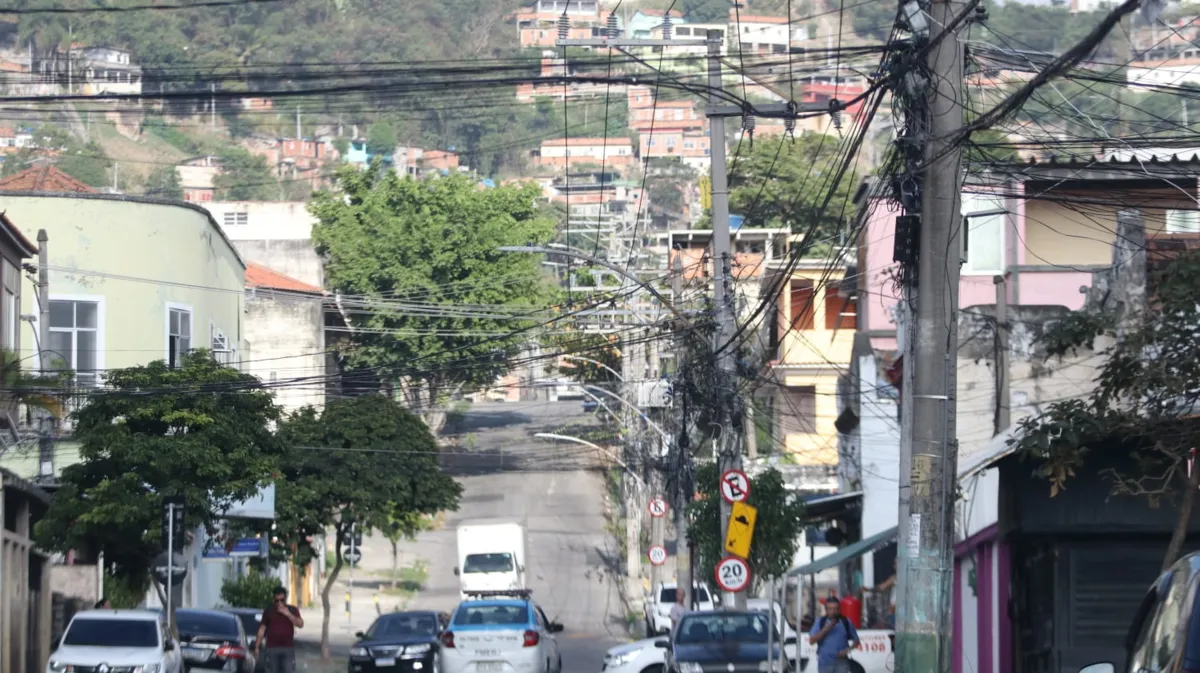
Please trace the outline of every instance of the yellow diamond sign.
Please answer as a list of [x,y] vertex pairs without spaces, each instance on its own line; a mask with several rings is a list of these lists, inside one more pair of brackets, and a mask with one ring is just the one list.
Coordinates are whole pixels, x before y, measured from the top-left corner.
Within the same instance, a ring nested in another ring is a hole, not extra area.
[[733,503],[724,546],[726,552],[744,559],[748,559],[750,551],[757,514],[756,508],[747,504],[743,501]]

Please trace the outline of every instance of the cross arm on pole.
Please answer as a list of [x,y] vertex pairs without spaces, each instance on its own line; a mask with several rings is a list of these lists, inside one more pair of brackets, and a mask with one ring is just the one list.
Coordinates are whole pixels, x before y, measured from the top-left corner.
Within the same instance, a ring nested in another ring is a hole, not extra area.
[[556,41],[556,46],[562,47],[573,46],[600,47],[609,47],[619,49],[623,47],[635,47],[706,46],[707,40],[703,39],[692,39],[688,40],[678,39],[623,38],[579,38],[575,39],[563,39]]
[[748,104],[744,106],[732,105],[711,105],[706,112],[708,117],[739,117],[749,114],[759,117],[768,118],[793,118],[806,113],[820,113],[840,109],[840,102],[835,99],[827,103],[802,103]]

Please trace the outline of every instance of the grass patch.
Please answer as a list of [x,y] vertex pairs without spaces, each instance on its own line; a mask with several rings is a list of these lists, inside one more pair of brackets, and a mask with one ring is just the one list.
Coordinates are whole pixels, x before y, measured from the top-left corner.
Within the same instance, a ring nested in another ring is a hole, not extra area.
[[381,579],[394,582],[394,586],[381,586],[381,592],[387,595],[395,596],[410,597],[418,592],[424,585],[428,578],[428,565],[423,561],[418,561],[410,566],[398,568],[394,573],[390,570],[379,571],[373,574]]

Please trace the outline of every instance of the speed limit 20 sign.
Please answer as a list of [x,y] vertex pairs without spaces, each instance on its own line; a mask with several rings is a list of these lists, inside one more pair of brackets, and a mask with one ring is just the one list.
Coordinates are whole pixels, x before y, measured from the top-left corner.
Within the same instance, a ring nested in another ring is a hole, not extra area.
[[745,560],[731,556],[722,559],[715,568],[715,579],[718,586],[725,592],[734,593],[744,591],[750,584],[750,569]]
[[651,564],[655,566],[661,566],[667,561],[667,552],[665,548],[661,546],[652,546],[648,551],[648,557]]

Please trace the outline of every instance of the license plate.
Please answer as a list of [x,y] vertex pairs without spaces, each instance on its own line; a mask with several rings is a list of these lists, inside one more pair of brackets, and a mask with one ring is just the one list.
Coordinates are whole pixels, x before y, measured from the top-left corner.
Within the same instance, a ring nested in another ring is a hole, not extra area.
[[[481,650],[477,649],[475,652],[476,656],[484,657],[493,656],[499,656],[499,650]],[[479,662],[477,666],[482,667],[488,665],[494,665],[499,666],[501,662]]]
[[211,651],[203,649],[191,648],[184,648],[182,654],[184,659],[191,661],[195,661],[200,662],[207,661],[211,654]]
[[390,667],[395,666],[396,662],[396,658],[375,658],[375,665],[378,667]]
[[475,669],[481,673],[485,673],[501,671],[503,666],[502,662],[478,662]]

